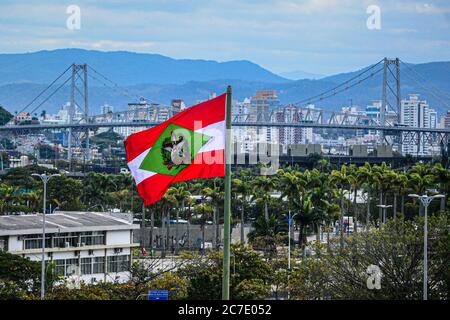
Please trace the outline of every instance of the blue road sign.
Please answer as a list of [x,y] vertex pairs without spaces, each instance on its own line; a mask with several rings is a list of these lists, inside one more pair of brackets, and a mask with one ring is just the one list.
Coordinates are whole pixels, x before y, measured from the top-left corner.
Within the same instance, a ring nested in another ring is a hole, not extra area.
[[168,290],[149,290],[148,295],[148,300],[168,300],[169,298],[169,294]]
[[287,218],[288,225],[291,226],[293,221],[293,218],[289,215]]

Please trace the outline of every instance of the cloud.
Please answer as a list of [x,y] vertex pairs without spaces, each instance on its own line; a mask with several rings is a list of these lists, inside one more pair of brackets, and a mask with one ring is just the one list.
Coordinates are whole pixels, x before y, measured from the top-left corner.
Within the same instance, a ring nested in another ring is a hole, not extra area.
[[[387,56],[409,56],[409,60],[429,58],[450,59],[450,49],[445,41],[450,33],[449,26],[450,8],[448,0],[430,0],[426,3],[413,0],[392,1],[386,0],[265,0],[198,0],[194,1],[178,0],[125,1],[113,0],[102,2],[91,0],[78,0],[69,3],[44,0],[38,2],[2,0],[0,4],[0,52],[13,52],[66,47],[79,47],[104,50],[123,50],[160,53],[178,58],[198,58],[219,60],[244,59],[253,61],[272,70],[307,70],[318,73],[332,73],[372,63],[372,59]],[[371,3],[381,7],[382,29],[376,32],[369,31],[366,27],[367,14],[366,9]],[[77,4],[81,9],[81,30],[72,31],[66,28],[66,8],[68,4]],[[411,51],[408,45],[398,45],[402,42],[413,42],[416,47],[439,43],[439,52]],[[436,18],[439,13],[443,13],[442,19]]]

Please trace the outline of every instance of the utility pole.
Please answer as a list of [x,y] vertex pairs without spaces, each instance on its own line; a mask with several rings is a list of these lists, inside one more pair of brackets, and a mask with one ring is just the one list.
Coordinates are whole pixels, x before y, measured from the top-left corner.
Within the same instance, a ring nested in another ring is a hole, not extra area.
[[425,209],[424,214],[424,249],[423,268],[424,272],[423,277],[423,300],[428,300],[428,289],[427,291],[428,283],[428,249],[427,251],[428,246],[427,241],[428,236],[427,217],[427,213],[428,215],[427,209],[430,203],[436,198],[444,198],[446,195],[438,194],[433,196],[429,196],[426,194],[422,195],[412,194],[407,195],[413,198],[418,198]]
[[58,174],[47,175],[44,171],[44,174],[39,174],[35,173],[31,175],[33,176],[37,176],[42,180],[44,189],[43,192],[43,214],[42,241],[42,245],[41,268],[41,292],[40,296],[41,300],[44,300],[45,296],[45,241],[46,231],[45,227],[46,221],[45,222],[46,212],[46,206],[47,188],[47,184],[49,180],[53,177],[57,176],[61,176]]

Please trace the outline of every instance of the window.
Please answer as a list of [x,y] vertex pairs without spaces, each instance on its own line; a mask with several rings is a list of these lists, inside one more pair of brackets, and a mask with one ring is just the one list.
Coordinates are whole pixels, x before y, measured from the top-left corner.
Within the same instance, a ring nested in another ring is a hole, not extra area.
[[92,258],[81,258],[81,274],[83,275],[87,274],[91,274],[92,272]]
[[8,251],[8,237],[4,236],[5,237],[0,237],[0,250]]
[[58,233],[60,234],[55,234],[53,238],[54,244],[54,246],[60,248],[64,248],[68,246],[71,247],[76,247],[78,242],[78,233]]
[[82,232],[81,235],[81,243],[83,243],[87,246],[92,245],[104,245],[105,243],[105,232],[103,231],[95,231],[93,232]]
[[108,273],[113,272],[118,272],[129,271],[129,255],[120,255],[116,256],[112,256],[108,257]]
[[65,275],[68,276],[75,274],[76,274],[78,265],[78,259],[76,258],[72,259],[66,259],[65,262]]
[[63,259],[57,259],[59,260],[54,260],[55,264],[55,274],[59,276],[65,276],[65,260]]
[[[42,248],[42,234],[32,234],[30,235],[25,235],[20,239],[24,241],[24,249],[37,249]],[[46,234],[46,240],[45,247],[47,248],[51,248],[52,246],[51,235]]]
[[93,272],[94,274],[99,273],[104,273],[105,259],[105,257],[95,257],[94,259],[93,268]]

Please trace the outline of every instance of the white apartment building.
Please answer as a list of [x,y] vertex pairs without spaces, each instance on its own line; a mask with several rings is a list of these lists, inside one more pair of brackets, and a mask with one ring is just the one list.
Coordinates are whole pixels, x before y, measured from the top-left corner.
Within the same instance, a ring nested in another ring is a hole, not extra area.
[[[300,144],[313,143],[313,132],[312,128],[304,128],[283,127],[275,129],[278,137],[278,140],[273,143],[279,143],[284,145],[295,144]],[[298,110],[298,108],[292,105],[290,105],[277,111],[274,116],[274,121],[278,123],[293,123],[312,122],[312,119],[307,119],[305,114]],[[315,108],[312,105],[307,107],[313,109]]]
[[[54,263],[56,273],[61,276],[75,278],[86,283],[95,283],[100,281],[109,282],[124,282],[129,280],[129,272],[132,261],[131,249],[140,245],[133,243],[133,230],[140,227],[123,218],[110,215],[91,212],[59,212],[46,215],[45,259],[48,266],[49,262]],[[5,250],[13,254],[20,255],[33,261],[41,261],[42,249],[42,214],[33,214],[31,215],[12,215],[0,216],[0,250]]]
[[[408,99],[403,99],[401,102],[401,124],[413,127],[428,128],[437,128],[437,112],[429,106],[425,100],[420,100],[418,94],[410,94]],[[407,135],[403,133],[402,154],[426,155],[430,154],[431,148],[432,147],[428,141],[422,136],[414,141],[407,139]]]

